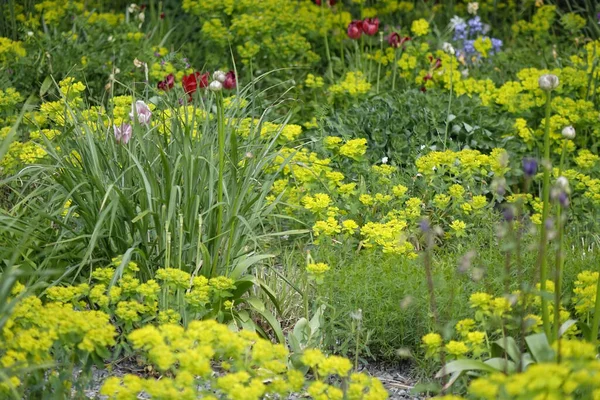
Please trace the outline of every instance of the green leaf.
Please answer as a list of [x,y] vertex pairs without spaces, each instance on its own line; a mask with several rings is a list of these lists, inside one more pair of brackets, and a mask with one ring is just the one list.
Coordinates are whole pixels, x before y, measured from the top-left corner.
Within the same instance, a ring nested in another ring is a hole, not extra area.
[[269,324],[273,330],[279,343],[285,343],[285,338],[281,326],[279,322],[271,312],[265,309],[266,310],[260,311],[257,310],[257,313],[261,315]]
[[554,350],[550,346],[547,339],[545,333],[539,333],[537,334],[530,335],[525,338],[526,342],[533,358],[537,362],[550,362],[554,360],[555,356]]
[[47,76],[41,85],[39,93],[39,96],[42,97],[45,95],[52,85],[54,81],[53,80],[51,77],[52,76]]
[[229,277],[235,280],[239,279],[248,269],[250,267],[256,263],[265,259],[275,257],[275,255],[269,254],[262,255],[256,255],[248,257],[243,257],[238,260],[233,268],[232,272],[229,275]]
[[565,332],[574,325],[578,322],[577,320],[569,319],[560,326],[558,334],[560,338],[561,337],[562,337]]
[[505,337],[507,338],[500,339],[493,342],[493,344],[503,349],[514,362],[519,363],[521,359],[521,353],[517,344],[513,337]]
[[505,372],[510,373],[512,373],[516,371],[516,366],[515,362],[508,360],[504,358],[492,358],[485,361],[485,364],[489,365],[496,369],[496,370]]
[[493,372],[497,370],[492,366],[488,365],[481,361],[476,360],[464,359],[448,362],[435,376],[436,378],[440,378],[447,375],[456,373],[457,372],[461,373],[465,371],[480,371]]

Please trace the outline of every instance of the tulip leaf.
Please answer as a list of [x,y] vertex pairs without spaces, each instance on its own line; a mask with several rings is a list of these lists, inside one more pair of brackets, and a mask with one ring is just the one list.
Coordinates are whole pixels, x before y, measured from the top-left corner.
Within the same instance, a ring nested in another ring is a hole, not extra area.
[[497,371],[497,369],[481,361],[465,359],[461,359],[447,363],[436,375],[436,378],[440,378],[447,375],[456,373],[457,372],[461,373],[465,371],[481,371],[492,372]]
[[550,346],[547,338],[545,333],[538,333],[526,337],[525,340],[527,344],[533,358],[537,362],[549,362],[553,361],[555,356],[554,351]]
[[493,343],[505,351],[508,355],[514,362],[519,363],[521,358],[521,353],[517,344],[513,337],[507,337],[494,341]]

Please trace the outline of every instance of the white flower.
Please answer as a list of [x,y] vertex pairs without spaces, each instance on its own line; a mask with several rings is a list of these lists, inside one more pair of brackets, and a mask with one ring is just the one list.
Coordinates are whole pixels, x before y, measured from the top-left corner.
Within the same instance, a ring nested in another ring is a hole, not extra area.
[[381,160],[382,164],[387,164],[389,160],[388,157],[383,157]]
[[567,139],[568,140],[572,140],[575,138],[576,134],[575,128],[572,126],[568,126],[564,128],[563,127],[562,134],[563,138]]
[[449,24],[452,29],[455,29],[456,26],[465,23],[465,21],[464,19],[460,17],[455,15],[450,21]]
[[29,37],[33,37],[34,36],[34,32],[32,31],[28,31],[27,34]]
[[550,74],[545,74],[541,76],[540,77],[538,81],[539,85],[539,86],[542,90],[549,91],[551,91],[557,88],[560,82],[559,83],[559,79],[556,75]]
[[442,46],[443,51],[447,53],[448,54],[453,55],[455,54],[455,50],[451,43],[447,42],[444,42]]
[[469,2],[467,6],[467,10],[469,14],[476,15],[478,11],[479,7],[479,6],[478,2]]
[[131,3],[129,7],[128,8],[128,12],[130,13],[134,13],[138,8],[138,7],[135,3]]
[[216,80],[215,80],[210,83],[209,88],[212,91],[217,92],[222,90],[222,83]]
[[141,61],[136,58],[135,58],[133,62],[135,67],[137,68],[141,68],[143,66],[144,62]]
[[213,80],[223,83],[225,81],[226,77],[226,73],[222,71],[218,70],[213,73]]
[[469,75],[469,70],[467,69],[465,69],[461,71],[461,75],[465,78],[467,78]]

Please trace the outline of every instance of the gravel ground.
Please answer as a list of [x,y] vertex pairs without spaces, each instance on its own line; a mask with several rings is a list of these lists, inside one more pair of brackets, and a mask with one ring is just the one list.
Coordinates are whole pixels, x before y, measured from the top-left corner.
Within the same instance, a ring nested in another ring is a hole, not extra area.
[[411,376],[410,366],[408,364],[396,365],[377,363],[367,365],[362,371],[369,374],[379,379],[387,390],[390,396],[389,400],[419,400],[427,398],[420,395],[414,395],[410,393],[416,382]]

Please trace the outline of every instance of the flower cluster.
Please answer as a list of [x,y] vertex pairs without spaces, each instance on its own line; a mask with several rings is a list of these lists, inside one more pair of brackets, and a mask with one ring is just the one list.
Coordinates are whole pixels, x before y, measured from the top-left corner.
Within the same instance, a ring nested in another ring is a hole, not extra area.
[[[453,338],[445,342],[438,333],[429,333],[422,338],[422,346],[426,357],[439,359],[441,351],[452,359],[467,358],[484,359],[492,354],[492,342],[500,338],[510,336],[518,336],[523,330],[527,334],[538,333],[542,331],[542,306],[541,295],[540,284],[536,284],[536,292],[527,295],[519,291],[513,293],[509,296],[495,297],[485,292],[476,292],[471,294],[469,300],[470,307],[473,311],[473,317],[460,320],[456,323]],[[593,310],[592,294],[595,301],[595,288],[598,274],[588,271],[579,274],[579,279],[573,291],[576,314],[582,316]],[[563,337],[573,339],[579,332],[577,324],[571,326],[563,333]],[[571,318],[570,312],[561,305],[559,311],[561,325]],[[546,281],[546,292],[551,294],[555,291],[553,281]],[[554,314],[554,304],[547,304],[549,316]],[[561,351],[569,352],[574,351],[566,348]],[[527,315],[521,318],[522,313],[526,311]]]
[[[7,395],[20,386],[35,369],[26,369],[41,364],[63,359],[71,361],[84,358],[91,353],[106,356],[107,347],[115,345],[116,328],[109,321],[109,315],[101,311],[78,309],[71,304],[60,301],[50,301],[45,304],[36,296],[27,296],[19,301],[0,333],[0,361],[3,367],[10,374],[7,381],[0,383],[0,394]],[[88,292],[88,285],[81,285],[72,289],[70,293],[54,290],[54,295],[48,298],[61,298],[72,294],[74,298],[79,298]],[[18,283],[13,290],[13,295],[17,295],[25,288]]]
[[[235,398],[258,399],[268,396],[286,397],[293,392],[307,391],[312,398],[353,399],[387,399],[387,393],[380,382],[363,374],[351,373],[352,365],[346,358],[331,356],[327,357],[318,350],[307,349],[301,357],[301,362],[315,371],[313,380],[306,379],[300,370],[288,367],[289,353],[281,343],[275,345],[249,331],[233,332],[227,326],[211,321],[192,321],[186,330],[179,325],[165,324],[158,327],[148,326],[132,332],[128,337],[134,348],[142,352],[150,363],[166,374],[160,380],[133,375],[107,378],[100,392],[110,399],[136,399],[143,392],[155,398],[194,398],[229,399]],[[342,387],[335,386],[328,380],[332,376],[344,381]],[[215,369],[223,372],[215,375]]]

